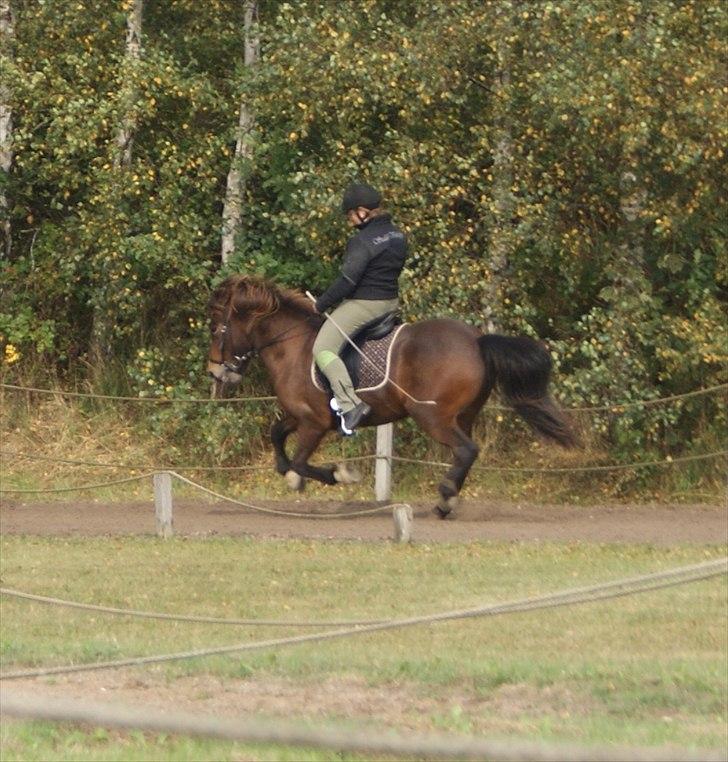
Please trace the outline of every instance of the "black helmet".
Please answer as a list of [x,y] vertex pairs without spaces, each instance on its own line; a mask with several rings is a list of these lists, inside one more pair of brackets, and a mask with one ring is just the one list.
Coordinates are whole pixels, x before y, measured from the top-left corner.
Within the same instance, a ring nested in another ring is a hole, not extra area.
[[351,183],[344,192],[341,207],[344,214],[359,207],[363,207],[367,209],[374,209],[380,206],[381,200],[381,194],[374,188],[368,184],[360,183]]

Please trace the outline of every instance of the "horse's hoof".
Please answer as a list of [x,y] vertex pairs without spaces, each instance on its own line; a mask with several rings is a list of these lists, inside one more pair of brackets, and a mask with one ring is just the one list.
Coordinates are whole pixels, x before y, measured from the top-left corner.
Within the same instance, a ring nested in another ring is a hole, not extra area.
[[285,480],[287,485],[291,490],[298,491],[303,491],[304,485],[304,480],[302,476],[296,472],[292,470],[288,470],[285,474]]
[[361,474],[358,470],[351,468],[345,463],[336,464],[333,474],[335,481],[342,484],[351,484],[361,482]]
[[446,519],[450,513],[450,509],[443,509],[439,504],[434,507],[432,512],[440,519]]
[[458,508],[459,504],[459,498],[457,495],[453,495],[449,497],[441,496],[434,510],[435,514],[440,518],[445,518],[454,510]]

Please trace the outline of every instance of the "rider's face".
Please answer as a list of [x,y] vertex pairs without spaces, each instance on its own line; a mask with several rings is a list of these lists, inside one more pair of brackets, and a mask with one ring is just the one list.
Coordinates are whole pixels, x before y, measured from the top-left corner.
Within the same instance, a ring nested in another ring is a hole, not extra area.
[[359,225],[366,220],[369,211],[362,207],[358,207],[360,208],[349,210],[347,213],[347,219],[350,226],[355,227]]

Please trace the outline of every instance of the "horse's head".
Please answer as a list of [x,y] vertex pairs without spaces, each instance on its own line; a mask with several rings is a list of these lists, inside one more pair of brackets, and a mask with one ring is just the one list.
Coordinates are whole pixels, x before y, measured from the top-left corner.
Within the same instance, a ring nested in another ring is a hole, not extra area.
[[256,329],[261,318],[276,311],[279,305],[276,292],[265,282],[245,276],[232,276],[222,283],[213,293],[208,306],[210,320],[211,342],[208,354],[208,373],[220,384],[236,386],[241,382],[248,362],[257,352]]

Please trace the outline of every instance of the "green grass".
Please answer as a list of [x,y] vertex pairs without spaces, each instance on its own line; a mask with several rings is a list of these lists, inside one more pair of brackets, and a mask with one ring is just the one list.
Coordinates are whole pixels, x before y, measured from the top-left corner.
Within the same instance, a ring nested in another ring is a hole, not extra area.
[[[631,597],[553,610],[453,622],[306,645],[179,662],[134,671],[149,682],[175,686],[190,676],[239,681],[283,680],[309,687],[327,679],[359,679],[375,693],[404,689],[406,697],[430,697],[436,703],[427,717],[405,707],[403,718],[408,727],[565,742],[719,747],[725,744],[727,695],[726,581],[722,578]],[[481,605],[660,570],[721,556],[725,548],[536,544],[397,545],[338,542],[211,539],[59,539],[7,537],[0,542],[2,586],[53,596],[131,608],[222,616],[299,619],[390,618]],[[293,630],[147,621],[63,609],[2,598],[0,641],[4,671],[26,666],[75,663],[185,650],[287,635]],[[3,759],[240,759],[230,744],[127,734],[110,734],[32,723],[11,723],[2,729]],[[339,759],[338,755],[277,751],[268,747],[245,751],[245,759]],[[306,719],[306,705],[291,707],[291,712]]]
[[355,755],[306,749],[256,745],[250,746],[234,743],[139,732],[117,733],[99,728],[91,731],[62,725],[39,722],[4,723],[0,730],[0,745],[3,760],[9,762],[45,762],[52,759],[73,762],[150,762],[235,762],[242,759],[259,762],[333,762],[337,760],[352,761],[361,759]]

